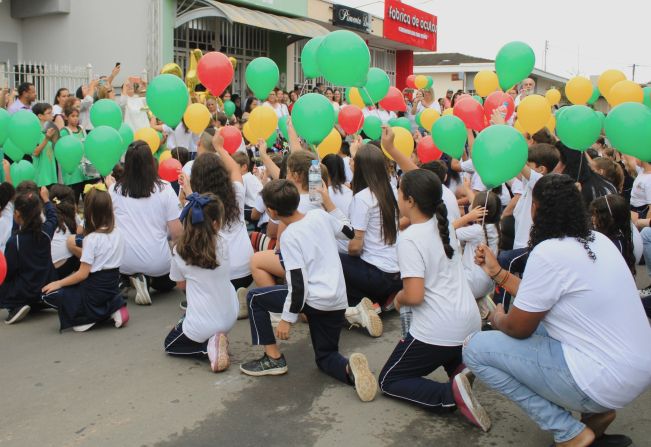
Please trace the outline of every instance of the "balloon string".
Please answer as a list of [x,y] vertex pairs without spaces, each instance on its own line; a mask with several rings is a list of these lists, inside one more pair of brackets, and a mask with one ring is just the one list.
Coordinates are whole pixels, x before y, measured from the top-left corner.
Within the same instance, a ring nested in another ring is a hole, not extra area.
[[582,165],[583,161],[584,155],[583,153],[580,153],[581,157],[580,160],[579,169],[578,167],[577,177],[576,181],[579,182]]
[[488,198],[491,192],[488,188],[486,191],[486,196],[484,208],[484,214],[482,217],[482,229],[484,234],[486,245],[488,245],[488,242],[485,229],[486,210],[487,208]]
[[305,79],[300,92],[299,95],[299,97],[302,96],[303,93],[307,84],[308,80],[307,78]]

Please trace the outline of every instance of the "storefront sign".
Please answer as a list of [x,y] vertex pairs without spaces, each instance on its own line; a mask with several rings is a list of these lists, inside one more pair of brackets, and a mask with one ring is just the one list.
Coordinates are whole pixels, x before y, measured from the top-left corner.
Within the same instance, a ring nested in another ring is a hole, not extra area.
[[301,17],[307,17],[308,15],[307,0],[229,0],[230,3],[240,4],[246,7],[253,7],[253,9],[258,9],[276,12],[286,15]]
[[332,21],[333,25],[350,28],[365,32],[370,32],[371,22],[370,14],[360,10],[337,4],[333,4],[333,17]]
[[384,28],[383,33],[385,38],[410,45],[416,46],[431,51],[436,51],[437,45],[437,17],[433,15],[402,3],[398,0],[385,0]]

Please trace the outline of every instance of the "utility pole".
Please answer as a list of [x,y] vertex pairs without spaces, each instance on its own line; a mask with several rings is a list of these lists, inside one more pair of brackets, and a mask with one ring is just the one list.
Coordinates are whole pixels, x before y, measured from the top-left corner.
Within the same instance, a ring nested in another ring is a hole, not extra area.
[[549,46],[549,41],[547,40],[545,40],[544,52],[543,63],[544,71],[547,71],[547,57]]
[[632,81],[635,82],[635,76],[636,66],[635,62],[632,66]]

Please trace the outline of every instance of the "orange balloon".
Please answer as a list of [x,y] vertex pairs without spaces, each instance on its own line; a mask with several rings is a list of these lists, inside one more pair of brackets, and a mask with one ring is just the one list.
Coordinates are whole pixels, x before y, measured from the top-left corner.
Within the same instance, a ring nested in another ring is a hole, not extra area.
[[551,107],[545,97],[538,95],[529,95],[520,102],[517,111],[518,119],[523,129],[529,133],[533,134],[547,125],[551,115]]
[[414,83],[418,89],[423,89],[427,86],[428,80],[426,76],[424,75],[417,75],[414,81]]
[[546,92],[545,95],[546,98],[550,104],[551,106],[556,105],[560,102],[561,96],[561,95],[560,91],[555,88],[552,88]]
[[585,105],[592,95],[593,91],[593,87],[592,83],[589,79],[582,76],[576,76],[568,81],[565,87],[565,92],[569,101],[577,105]]
[[166,150],[162,152],[159,157],[159,162],[162,162],[168,159],[172,158],[172,154],[170,150]]
[[134,140],[141,140],[146,142],[149,146],[152,154],[156,153],[160,145],[160,139],[157,133],[153,128],[149,127],[145,127],[138,130],[134,135]]
[[598,87],[601,94],[603,96],[607,99],[611,89],[618,82],[626,79],[625,74],[619,70],[610,69],[603,72],[600,76],[598,80]]
[[453,115],[453,108],[451,107],[446,109],[442,112],[442,116]]
[[349,99],[351,104],[356,106],[360,108],[361,109],[365,109],[366,105],[363,100],[358,88],[354,87],[353,86],[350,90]]
[[323,159],[326,155],[333,154],[337,154],[341,147],[342,143],[342,139],[341,135],[337,129],[332,129],[328,136],[326,136],[322,142],[317,146],[317,152],[320,159]]
[[618,82],[611,88],[607,99],[610,105],[614,107],[625,102],[642,102],[644,96],[642,87],[638,84],[632,81],[627,80],[623,80]]

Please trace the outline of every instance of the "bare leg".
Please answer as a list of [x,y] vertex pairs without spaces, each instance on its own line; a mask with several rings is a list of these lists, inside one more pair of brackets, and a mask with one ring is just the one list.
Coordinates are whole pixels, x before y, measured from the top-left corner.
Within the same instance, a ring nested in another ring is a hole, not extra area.
[[581,419],[581,421],[593,431],[596,439],[602,436],[610,424],[615,420],[616,416],[616,410],[612,410],[607,412],[598,414],[593,414],[587,417]]
[[285,272],[280,262],[278,255],[271,250],[264,251],[255,253],[251,259],[251,267],[252,275],[257,287],[268,287],[276,285],[275,278],[284,276]]
[[591,445],[595,439],[595,435],[593,431],[587,426],[581,433],[572,439],[568,441],[560,443],[556,443],[556,447],[587,447]]

